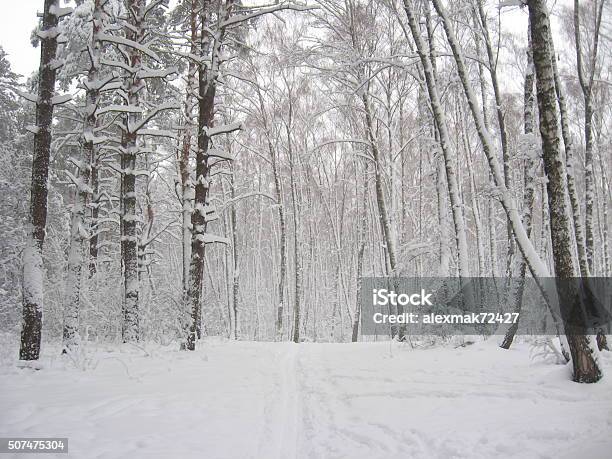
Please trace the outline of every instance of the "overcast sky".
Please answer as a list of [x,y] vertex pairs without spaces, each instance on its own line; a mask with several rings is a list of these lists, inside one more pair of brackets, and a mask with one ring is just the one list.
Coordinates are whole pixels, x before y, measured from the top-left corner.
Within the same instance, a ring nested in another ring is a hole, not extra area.
[[12,2],[10,7],[5,6],[1,11],[0,18],[0,43],[9,56],[13,71],[28,77],[32,71],[38,68],[38,62],[40,58],[40,49],[31,47],[30,36],[37,23],[37,10],[42,10],[43,2],[40,0],[20,0],[22,1]]

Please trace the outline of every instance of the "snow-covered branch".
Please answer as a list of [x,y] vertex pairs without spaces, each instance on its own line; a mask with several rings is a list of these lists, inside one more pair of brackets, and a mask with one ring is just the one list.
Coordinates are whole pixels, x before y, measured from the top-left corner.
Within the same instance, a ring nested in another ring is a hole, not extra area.
[[284,10],[301,11],[299,12],[314,10],[318,9],[318,7],[297,4],[295,3],[285,3],[259,9],[251,13],[245,14],[237,14],[224,21],[219,24],[219,28],[225,28],[236,25],[260,16]]

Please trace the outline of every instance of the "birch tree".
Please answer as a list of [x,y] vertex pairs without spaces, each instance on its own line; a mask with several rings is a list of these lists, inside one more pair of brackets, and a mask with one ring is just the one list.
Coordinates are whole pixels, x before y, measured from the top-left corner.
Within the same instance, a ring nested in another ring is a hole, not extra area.
[[[591,42],[584,48],[583,43],[583,35],[581,31],[581,9],[579,0],[574,0],[574,10],[573,14],[576,54],[576,62],[578,78],[584,101],[584,129],[585,145],[584,160],[585,176],[585,247],[589,273],[594,271],[594,211],[595,185],[593,152],[594,148],[593,123],[593,103],[592,99],[594,82],[597,72],[599,40],[602,17],[605,0],[597,1],[593,3],[594,26],[592,31]],[[585,48],[589,50],[585,56]]]
[[555,274],[560,281],[557,285],[559,297],[571,303],[570,322],[566,322],[566,335],[572,357],[574,382],[595,383],[602,377],[602,372],[597,361],[596,352],[590,338],[587,334],[581,295],[571,280],[576,274],[572,256],[570,216],[566,203],[566,174],[559,146],[558,115],[556,102],[555,85],[549,43],[551,39],[548,9],[544,0],[530,0],[528,4],[534,65],[535,69],[540,128],[545,172],[548,179],[547,185],[549,213]]
[[[536,183],[535,179],[536,169],[539,164],[539,152],[536,148],[534,133],[535,116],[534,118],[535,104],[534,85],[535,73],[531,48],[531,32],[528,28],[527,65],[523,88],[523,127],[525,136],[523,140],[524,168],[523,214],[522,218],[528,237],[531,237],[533,222],[533,213]],[[518,278],[514,283],[515,289],[512,293],[511,298],[514,302],[514,312],[521,313],[527,265],[524,259],[521,259],[518,271]],[[500,346],[505,349],[509,349],[518,330],[518,319],[507,331]]]
[[439,139],[439,144],[444,161],[447,184],[457,244],[459,261],[459,277],[469,277],[468,250],[464,216],[458,188],[455,170],[451,156],[451,147],[446,118],[440,99],[433,67],[426,45],[421,35],[412,0],[404,0],[403,5],[412,37],[416,46],[416,50],[422,66],[426,85]]

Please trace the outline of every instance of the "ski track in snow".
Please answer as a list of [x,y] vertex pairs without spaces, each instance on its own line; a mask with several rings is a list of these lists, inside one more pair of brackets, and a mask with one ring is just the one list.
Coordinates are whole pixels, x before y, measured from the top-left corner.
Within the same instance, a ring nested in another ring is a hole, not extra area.
[[273,354],[276,366],[273,370],[275,378],[265,395],[265,401],[263,421],[263,426],[259,440],[258,451],[254,457],[258,458],[281,459],[292,459],[298,457],[298,438],[300,426],[299,413],[299,400],[300,394],[298,381],[302,376],[299,369],[298,356],[300,347],[292,343],[278,343],[279,350]]
[[281,369],[282,379],[282,394],[283,394],[281,419],[283,423],[282,438],[280,453],[278,457],[281,458],[293,459],[297,457],[299,449],[298,446],[299,430],[301,426],[300,421],[300,409],[299,398],[300,394],[298,381],[302,375],[299,368],[299,346],[291,343],[283,361]]
[[[575,458],[605,459],[612,457],[612,378],[608,375],[597,385],[580,385],[569,381],[569,368],[529,360],[529,346],[518,344],[510,351],[501,350],[491,341],[459,349],[410,350],[409,346],[392,343],[316,344],[229,342],[214,340],[202,342],[195,353],[153,347],[147,356],[133,349],[112,349],[95,354],[96,365],[84,371],[73,368],[49,350],[42,371],[0,366],[0,437],[69,436],[70,453],[55,457],[96,458],[314,459],[453,458]],[[612,353],[602,353],[604,368],[612,372]]]

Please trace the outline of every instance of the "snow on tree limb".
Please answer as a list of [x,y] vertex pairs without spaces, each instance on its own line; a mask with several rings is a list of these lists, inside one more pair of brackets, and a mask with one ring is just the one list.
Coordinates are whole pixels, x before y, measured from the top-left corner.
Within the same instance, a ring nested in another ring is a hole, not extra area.
[[49,14],[56,16],[58,19],[71,14],[73,12],[73,8],[67,7],[62,7],[64,8],[54,5],[52,5],[49,10]]
[[90,81],[91,80],[86,80],[81,83],[83,87],[87,90],[100,90],[108,85],[119,77],[118,72],[114,71],[108,75],[104,78]]
[[201,56],[191,53],[187,53],[179,51],[174,51],[172,54],[191,60],[200,65],[209,60],[207,56]]
[[143,108],[139,107],[127,105],[113,104],[114,105],[109,105],[98,110],[97,113],[99,115],[110,112],[129,113],[143,113]]
[[225,201],[221,210],[223,211],[233,205],[237,202],[244,199],[251,197],[263,197],[268,199],[272,201],[273,203],[278,204],[277,198],[267,193],[255,191],[255,192],[246,193],[235,197]]
[[158,137],[165,137],[169,138],[176,139],[177,137],[175,132],[170,130],[150,129],[143,129],[139,130],[139,134],[146,135]]
[[226,245],[230,245],[230,241],[228,238],[220,236],[207,233],[203,233],[205,234],[198,234],[194,236],[197,240],[204,244],[221,243]]
[[498,9],[501,9],[505,7],[510,7],[515,6],[524,7],[526,4],[526,0],[501,0],[498,5]]
[[61,33],[57,27],[55,27],[45,30],[39,30],[35,33],[41,40],[52,39],[57,38],[60,34]]
[[[49,67],[53,70],[57,70],[64,66],[65,65],[65,61],[64,60],[54,59],[49,63]],[[58,39],[58,43],[64,43],[59,40],[61,39]]]
[[352,139],[348,138],[350,139],[335,139],[329,140],[315,146],[310,150],[312,151],[317,150],[326,146],[335,144],[340,143],[349,143],[362,144],[368,146],[370,145],[370,143],[361,139]]
[[66,170],[65,169],[65,173],[68,177],[71,182],[76,186],[79,191],[83,191],[89,193],[93,193],[93,189],[87,184],[85,183],[79,178],[75,176],[70,171]]
[[234,123],[212,127],[204,127],[204,131],[207,136],[211,137],[222,134],[230,133],[242,129],[242,123],[238,122]]
[[220,23],[218,28],[226,28],[244,22],[262,15],[284,10],[303,11],[316,10],[318,7],[303,5],[292,3],[285,3],[263,8],[248,14],[242,14],[236,15]]
[[54,105],[60,105],[68,102],[72,100],[72,95],[70,94],[65,94],[63,95],[58,95],[54,96],[51,100],[51,104]]
[[102,32],[99,36],[100,41],[104,41],[112,43],[119,45],[127,46],[138,50],[150,57],[156,61],[161,61],[160,57],[153,51],[147,46],[132,40],[126,38],[108,34]]
[[160,5],[161,4],[163,4],[165,0],[154,0],[146,6],[145,7],[141,17],[142,17],[143,20],[148,14],[150,12]]
[[449,44],[453,53],[458,72],[468,103],[477,132],[486,155],[494,182],[499,191],[502,204],[510,222],[520,249],[534,275],[539,278],[549,277],[548,269],[535,249],[525,230],[521,217],[518,212],[518,208],[513,196],[504,184],[504,180],[495,152],[494,143],[485,125],[482,113],[478,109],[479,105],[470,83],[461,51],[459,47],[445,10],[439,0],[433,0],[434,7],[442,20],[442,24]]
[[136,77],[141,79],[154,78],[165,78],[170,75],[178,73],[178,68],[173,66],[168,68],[159,70],[144,68],[136,72]]
[[100,60],[100,64],[109,66],[113,67],[117,67],[127,71],[127,72],[131,73],[135,73],[136,69],[123,62],[115,60],[102,58]]
[[234,160],[234,158],[228,154],[224,153],[221,149],[213,148],[208,151],[208,156],[211,157],[217,158],[230,161]]
[[30,102],[37,103],[38,101],[38,96],[30,93],[24,92],[17,90],[14,91],[21,97],[29,101]]
[[154,117],[159,113],[166,110],[181,109],[180,104],[176,102],[167,102],[157,106],[150,112],[141,119],[134,123],[129,123],[128,128],[128,132],[137,132],[143,127]]

